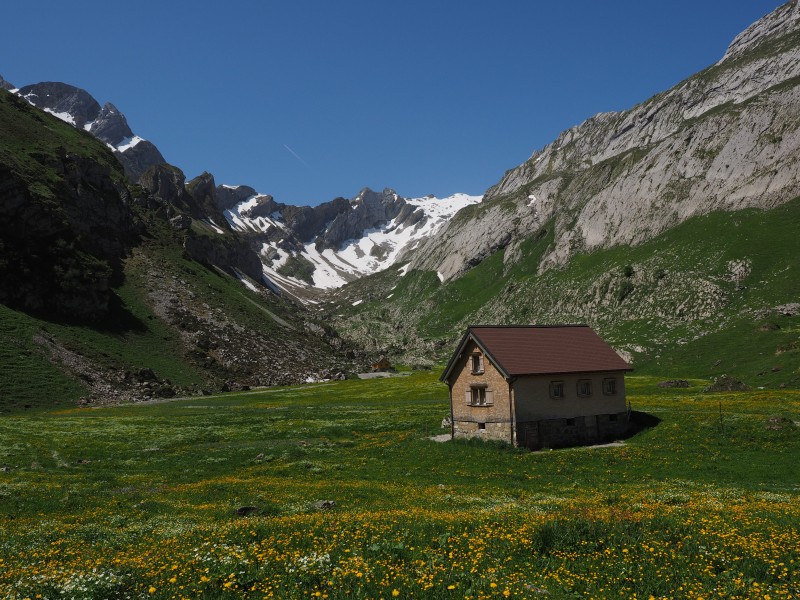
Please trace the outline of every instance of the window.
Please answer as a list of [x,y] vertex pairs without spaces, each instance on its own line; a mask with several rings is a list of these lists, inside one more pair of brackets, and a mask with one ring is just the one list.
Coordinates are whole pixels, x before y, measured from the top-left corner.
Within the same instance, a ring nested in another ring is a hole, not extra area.
[[606,378],[603,382],[603,393],[606,395],[614,395],[617,393],[616,384],[616,379],[612,378]]
[[578,396],[582,397],[586,397],[591,396],[592,392],[591,387],[591,380],[587,379],[582,379],[577,381],[577,392]]
[[466,403],[471,406],[489,406],[493,404],[493,391],[487,388],[486,384],[469,386],[471,387],[466,392]]
[[566,427],[567,426],[575,426],[576,422],[575,418],[569,418],[565,420]]
[[617,421],[617,414],[610,414],[609,417],[609,421],[613,422]]
[[478,423],[478,430],[485,430],[486,428],[486,423]]
[[550,397],[554,399],[559,399],[564,398],[564,381],[554,381],[550,383]]
[[484,364],[482,355],[477,353],[471,355],[471,370],[472,374],[482,374],[484,371]]

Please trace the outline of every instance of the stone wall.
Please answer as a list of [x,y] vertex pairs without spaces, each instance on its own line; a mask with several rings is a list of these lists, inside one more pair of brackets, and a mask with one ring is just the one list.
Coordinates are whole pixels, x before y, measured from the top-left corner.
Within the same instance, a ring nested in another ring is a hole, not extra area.
[[[464,437],[479,436],[485,439],[494,439],[512,442],[512,418],[509,397],[509,385],[503,376],[491,362],[480,350],[474,342],[470,340],[454,366],[450,380],[454,437]],[[487,392],[491,392],[492,398],[491,404],[476,406],[467,403],[466,392],[475,385],[486,386]],[[469,362],[473,354],[483,355],[483,374],[473,374]]]
[[554,448],[585,445],[608,442],[621,438],[627,433],[629,424],[627,412],[610,414],[583,416],[568,418],[546,419],[537,421],[517,422],[516,445],[534,450],[545,448]]

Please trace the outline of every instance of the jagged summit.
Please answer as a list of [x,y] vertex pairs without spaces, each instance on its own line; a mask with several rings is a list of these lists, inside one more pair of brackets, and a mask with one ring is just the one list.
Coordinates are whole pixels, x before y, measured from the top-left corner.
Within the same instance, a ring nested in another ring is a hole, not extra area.
[[480,201],[480,197],[458,194],[441,200],[432,196],[418,199],[405,199],[389,187],[378,193],[366,187],[349,200],[340,197],[314,207],[298,207],[275,202],[271,196],[254,193],[242,199],[242,195],[253,190],[245,186],[219,186],[217,191],[218,203],[232,229],[248,237],[259,252],[264,268],[264,274],[274,287],[282,289],[302,299],[313,299],[317,290],[337,288],[364,275],[383,270],[400,261],[424,240],[433,235],[461,208]]
[[95,98],[83,89],[62,82],[42,82],[21,87],[17,93],[29,102],[78,128],[88,131],[111,147],[124,167],[126,173],[131,180],[138,181],[141,175],[151,166],[166,163],[159,150],[150,142],[134,134],[128,124],[126,117],[110,102],[101,107]]
[[792,0],[755,22],[736,37],[729,46],[720,63],[741,56],[766,40],[777,38],[797,30],[800,23],[800,1]]

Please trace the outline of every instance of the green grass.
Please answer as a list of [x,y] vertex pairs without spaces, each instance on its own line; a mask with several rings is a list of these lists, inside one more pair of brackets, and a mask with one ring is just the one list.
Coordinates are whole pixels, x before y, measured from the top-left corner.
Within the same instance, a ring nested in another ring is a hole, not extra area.
[[0,164],[7,165],[20,175],[45,198],[53,198],[53,189],[63,185],[61,177],[52,166],[59,164],[65,155],[77,155],[91,159],[108,168],[112,178],[120,181],[124,179],[123,169],[110,150],[86,131],[79,130],[59,119],[31,106],[27,101],[4,90],[0,90],[0,139],[4,140],[0,147]]
[[[657,377],[630,377],[627,385],[632,406],[662,420],[620,446],[529,453],[497,443],[431,441],[448,411],[446,387],[436,381],[438,371],[378,380],[333,382],[155,404],[12,414],[0,421],[0,501],[0,561],[0,595],[96,598],[128,597],[251,598],[275,597],[388,598],[394,589],[401,597],[450,598],[532,597],[699,597],[714,593],[732,599],[797,594],[800,528],[800,483],[795,466],[800,458],[800,397],[794,390],[701,395],[701,379],[686,389],[660,390]],[[254,507],[252,516],[236,516],[237,507]],[[321,511],[314,503],[333,499],[334,507]]]

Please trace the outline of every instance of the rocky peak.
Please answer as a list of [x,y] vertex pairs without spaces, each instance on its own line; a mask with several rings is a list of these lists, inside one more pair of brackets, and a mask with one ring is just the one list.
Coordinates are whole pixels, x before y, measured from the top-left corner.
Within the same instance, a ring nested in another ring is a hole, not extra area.
[[186,185],[186,190],[191,197],[193,206],[192,215],[197,218],[210,218],[221,227],[229,228],[228,223],[217,207],[216,192],[217,188],[214,177],[211,173],[205,172],[191,180]]
[[258,195],[255,206],[244,212],[242,214],[247,217],[253,219],[261,217],[271,217],[274,213],[279,211],[285,207],[285,205],[275,202],[272,195]]
[[71,85],[59,82],[43,82],[21,87],[18,93],[32,104],[42,109],[57,114],[67,114],[71,116],[76,127],[82,129],[85,124],[95,120],[101,110],[99,103],[86,91]]
[[351,202],[352,209],[338,214],[318,240],[317,245],[323,248],[338,249],[347,240],[361,237],[366,229],[370,229],[397,217],[407,204],[394,190],[387,188],[380,193],[365,187]]
[[351,210],[350,202],[342,197],[338,197],[333,200],[326,202],[314,207],[304,206],[285,206],[282,211],[286,225],[291,228],[302,242],[308,242],[312,240],[319,234],[323,232],[327,225],[339,215]]
[[165,164],[159,164],[151,167],[144,172],[139,179],[139,184],[160,202],[177,208],[183,211],[188,211],[188,195],[185,189],[185,176],[179,168]]
[[106,103],[102,108],[95,119],[90,128],[90,132],[99,139],[114,146],[118,146],[126,139],[133,137],[133,133],[130,128],[124,115],[111,103]]
[[232,186],[226,185],[217,186],[215,195],[218,209],[222,211],[230,209],[242,202],[258,194],[255,189],[249,186],[243,185]]
[[800,25],[800,0],[792,0],[757,21],[742,32],[732,41],[720,63],[740,56],[768,39],[776,39],[797,30]]
[[0,89],[3,89],[9,91],[16,88],[15,87],[15,86],[6,80],[0,74]]

